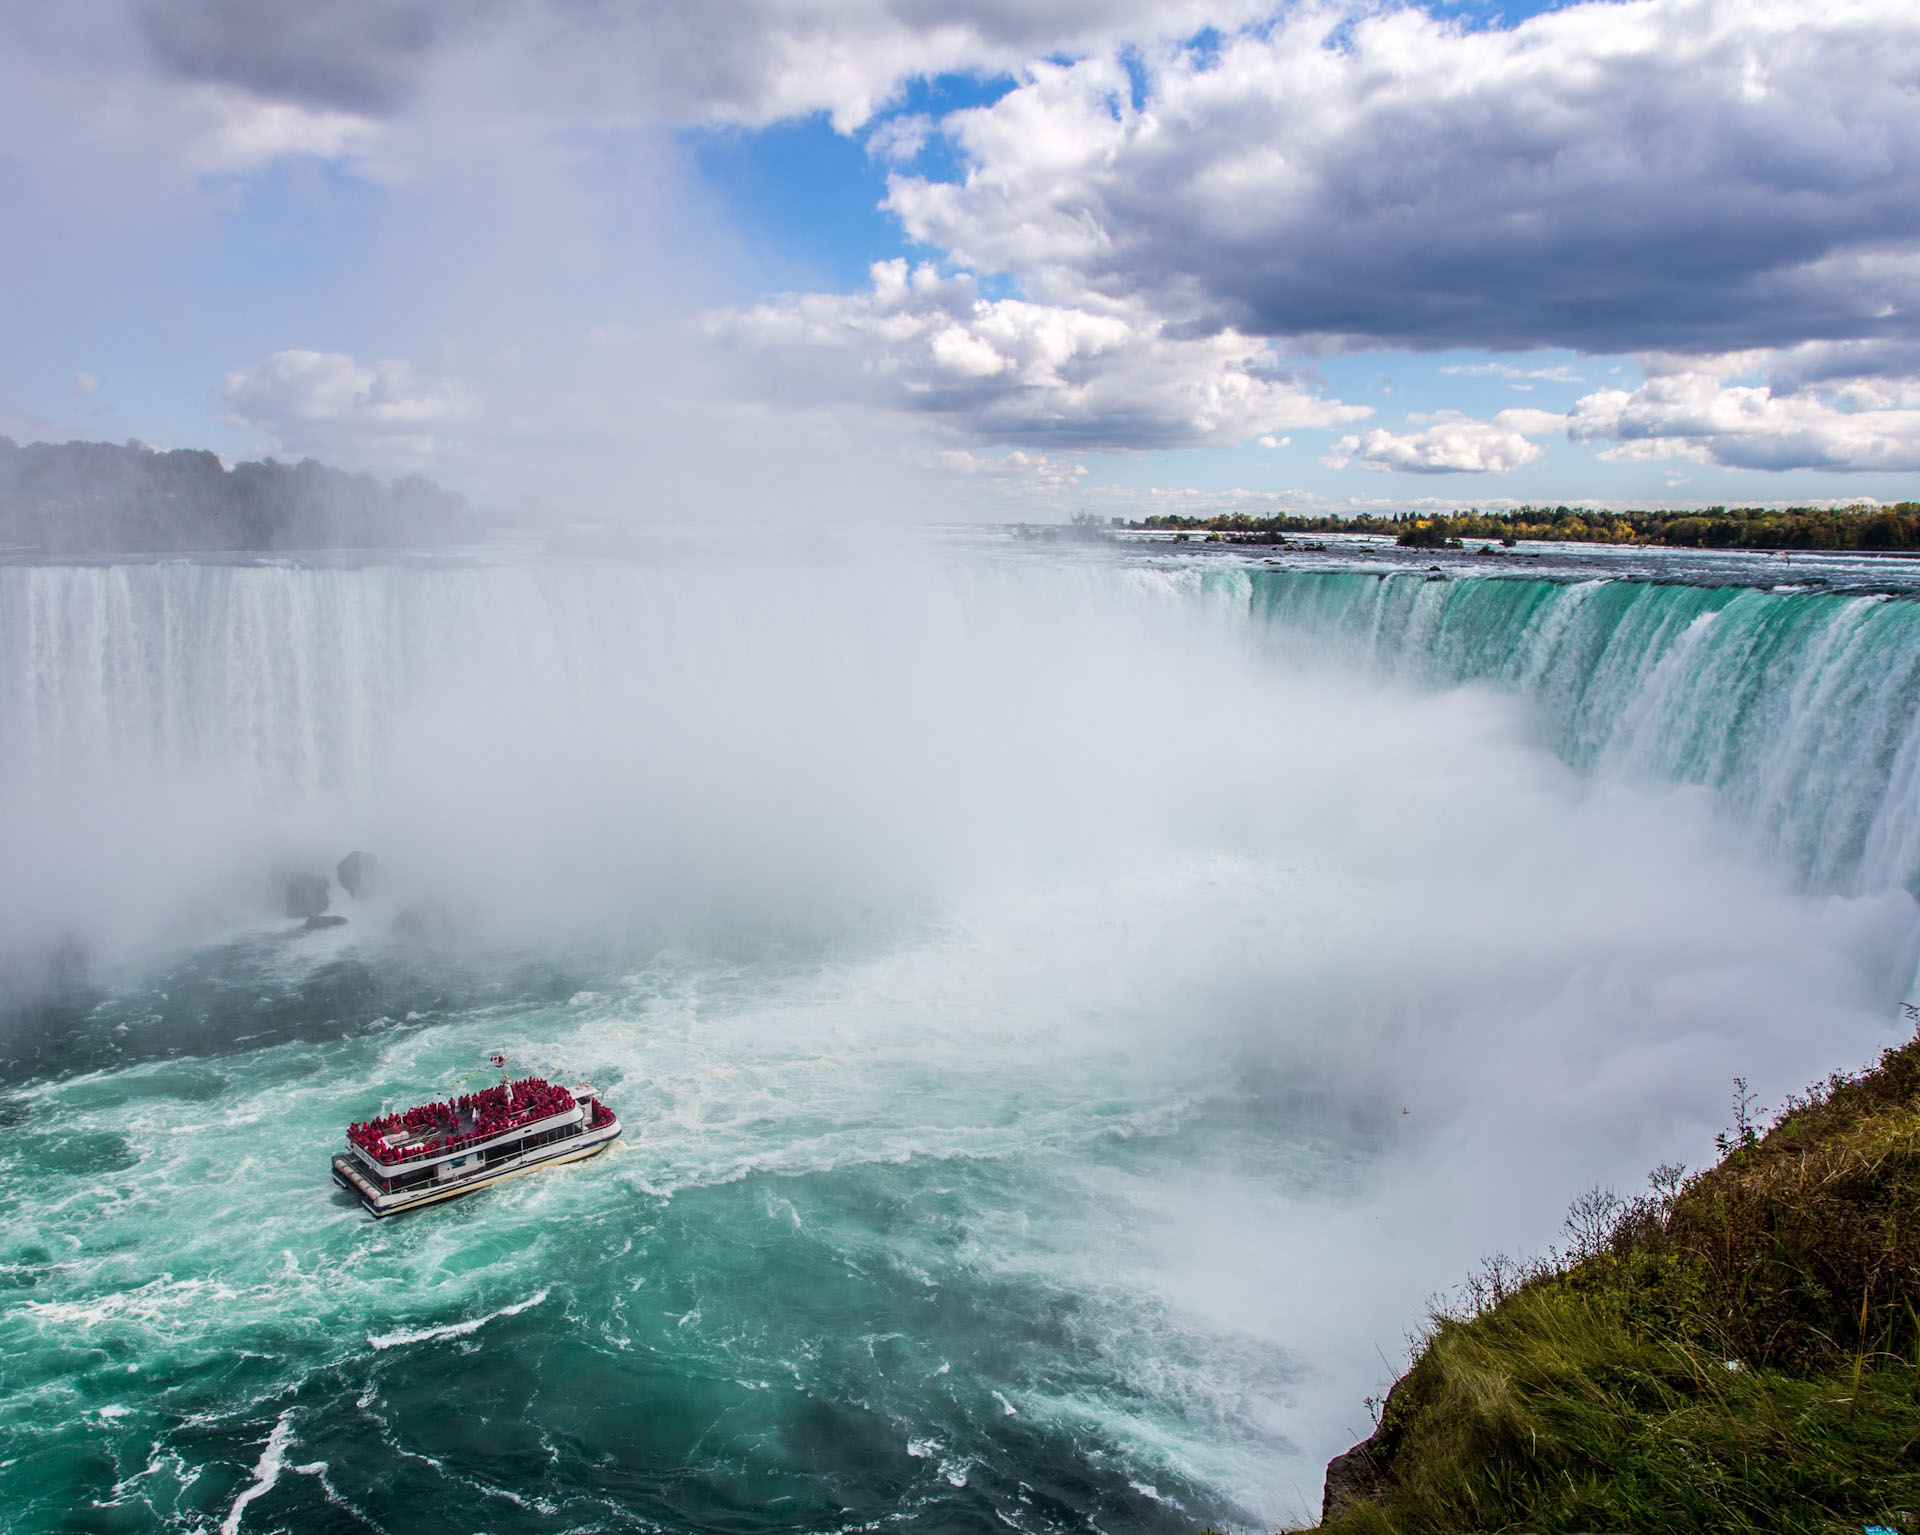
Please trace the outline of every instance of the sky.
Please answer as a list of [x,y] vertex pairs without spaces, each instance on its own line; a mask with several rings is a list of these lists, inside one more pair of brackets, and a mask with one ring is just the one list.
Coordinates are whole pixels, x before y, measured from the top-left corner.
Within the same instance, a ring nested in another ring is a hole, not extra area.
[[1909,0],[1600,0],[1568,5],[1263,4],[1252,0],[467,0],[75,0],[0,0],[1,435],[126,440],[431,476],[486,502],[584,520],[802,516],[1012,519],[1539,504],[1698,505],[1920,499],[1920,14]]

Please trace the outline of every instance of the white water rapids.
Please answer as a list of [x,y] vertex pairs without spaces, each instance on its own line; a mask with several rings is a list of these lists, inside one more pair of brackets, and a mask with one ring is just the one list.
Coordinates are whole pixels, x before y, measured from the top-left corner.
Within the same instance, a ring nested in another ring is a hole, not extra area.
[[[1768,1101],[1892,1041],[1917,958],[1899,698],[1868,683],[1920,656],[1898,633],[1869,659],[1836,645],[1791,708],[1827,711],[1705,751],[1699,699],[1675,673],[1737,628],[1648,622],[1636,672],[1598,640],[1540,659],[1589,619],[1546,624],[1568,587],[1430,585],[1420,600],[1481,604],[1479,639],[1392,618],[1390,582],[1337,594],[1235,565],[972,554],[323,569],[195,565],[0,568],[0,916],[19,955],[80,935],[107,997],[67,1035],[15,1039],[0,1259],[13,1279],[0,1348],[24,1364],[0,1385],[0,1493],[32,1529],[62,1528],[62,1496],[118,1509],[127,1526],[401,1526],[448,1507],[490,1529],[693,1527],[835,1528],[859,1518],[1038,1530],[1272,1522],[1316,1510],[1322,1462],[1368,1430],[1363,1397],[1393,1377],[1424,1303],[1491,1250],[1540,1247],[1580,1188],[1707,1156],[1737,1073]],[[338,1127],[393,1094],[429,1096],[504,1040],[595,1076],[634,1128],[618,1156],[376,1229],[324,1183]],[[313,935],[264,908],[272,868],[327,867],[353,846],[376,851],[393,885]],[[1776,771],[1763,804],[1733,766],[1790,738],[1824,770],[1820,814]],[[389,935],[397,908],[429,899],[447,929],[424,959]],[[493,1404],[470,1440],[449,1434],[434,1407],[458,1386]],[[1751,645],[1723,678],[1800,664]]]

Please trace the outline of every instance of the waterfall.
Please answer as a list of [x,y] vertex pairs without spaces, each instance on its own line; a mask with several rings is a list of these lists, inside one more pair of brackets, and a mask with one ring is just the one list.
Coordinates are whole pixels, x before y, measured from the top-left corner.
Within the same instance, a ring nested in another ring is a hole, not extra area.
[[[66,1529],[71,1507],[139,1498],[172,1523],[234,1514],[286,1443],[272,1517],[303,1529],[366,1505],[427,1525],[499,1526],[500,1481],[577,1521],[618,1477],[636,1521],[713,1530],[778,1492],[778,1519],[1143,1529],[1274,1528],[1312,1504],[1326,1458],[1359,1438],[1408,1317],[1485,1253],[1553,1243],[1571,1191],[1708,1155],[1736,1073],[1770,1102],[1887,1044],[1916,971],[1913,603],[1720,587],[1303,572],[1202,557],[1027,550],[984,541],[959,553],[801,558],[743,549],[671,562],[0,566],[0,1117],[16,1209],[1,1251],[22,1301],[0,1313],[19,1528]],[[440,1099],[502,1047],[588,1075],[635,1131],[591,1171],[505,1185],[469,1210],[369,1228],[325,1172],[344,1125],[392,1102]],[[352,847],[374,852],[390,885],[364,899],[334,890],[345,924],[312,931],[266,899],[276,870],[324,874]],[[417,1455],[444,1428],[444,1402],[508,1396],[513,1439]]]
[[0,917],[54,937],[142,899],[181,904],[180,890],[252,880],[277,859],[325,870],[349,847],[370,845],[446,885],[521,890],[547,913],[629,899],[682,912],[722,899],[817,909],[823,883],[855,902],[900,904],[927,887],[945,891],[985,860],[1023,858],[1118,796],[1102,754],[1118,747],[1132,763],[1164,762],[1151,721],[1131,717],[1124,698],[1137,679],[1170,700],[1190,646],[1244,621],[1244,581],[1199,600],[1204,583],[1188,577],[1013,561],[724,559],[659,565],[543,561],[355,567],[186,563],[0,567],[0,846],[17,873]]
[[1793,863],[1810,887],[1856,894],[1902,887],[1920,893],[1920,602],[1881,595],[1839,595],[1625,580],[1553,581],[1476,577],[1441,581],[1414,574],[1256,572],[1251,605],[1277,650],[1294,657],[1333,651],[1370,668],[1431,686],[1486,682],[1517,690],[1535,703],[1554,749],[1582,770],[1647,775],[1711,788],[1727,810]]
[[[60,904],[93,912],[126,867],[254,857],[264,840],[326,848],[430,842],[454,879],[493,878],[458,852],[479,842],[523,863],[655,871],[659,902],[688,899],[685,880],[810,891],[822,867],[863,900],[905,900],[910,887],[1068,835],[1097,840],[1098,811],[1172,793],[1192,766],[1161,743],[1212,709],[1245,708],[1248,694],[1195,682],[1241,661],[1306,674],[1333,662],[1427,689],[1486,683],[1524,698],[1549,747],[1582,772],[1702,785],[1818,892],[1920,891],[1920,604],[1899,598],[1672,584],[1296,571],[1233,564],[958,558],[926,561],[318,567],[184,563],[0,569],[0,836],[34,886],[21,921]],[[104,863],[80,880],[73,849],[80,846]]]

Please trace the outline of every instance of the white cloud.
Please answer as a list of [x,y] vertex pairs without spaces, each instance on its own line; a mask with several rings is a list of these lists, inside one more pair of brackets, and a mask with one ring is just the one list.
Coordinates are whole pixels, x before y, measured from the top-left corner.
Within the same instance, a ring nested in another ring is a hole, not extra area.
[[[950,0],[667,0],[631,8],[558,0],[451,8],[417,0],[104,0],[85,7],[0,5],[0,153],[34,180],[25,226],[94,232],[120,219],[180,244],[183,178],[203,218],[247,194],[231,181],[292,157],[325,159],[390,187],[389,269],[365,274],[370,292],[410,292],[373,326],[398,353],[446,336],[516,442],[594,428],[609,441],[659,412],[649,352],[606,383],[566,338],[638,313],[634,292],[695,306],[681,296],[724,264],[692,198],[639,125],[765,121],[823,110],[888,164],[917,163],[931,133],[947,134],[969,170],[960,184],[895,174],[890,204],[947,265],[1013,274],[1010,291],[891,264],[865,293],[785,296],[717,317],[708,333],[737,367],[731,383],[700,375],[718,400],[744,393],[814,430],[833,411],[917,464],[929,437],[1034,454],[1245,442],[1298,429],[1348,429],[1365,414],[1290,372],[1265,337],[1639,351],[1647,383],[1587,395],[1575,427],[1605,455],[1760,467],[1910,468],[1920,360],[1920,16],[1905,0],[1641,0],[1573,5],[1507,30],[1469,31],[1419,11],[1308,3],[1268,23],[1252,0],[1047,0],[1023,6]],[[441,461],[456,440],[482,452],[476,389],[393,362],[287,351],[228,376],[227,408],[287,450],[391,468]],[[1504,473],[1541,457],[1540,430],[1507,411],[1490,421],[1437,420],[1343,437],[1333,458],[1416,473]],[[946,70],[1017,71],[1022,84],[994,105],[945,118],[875,116],[911,78]],[[1579,382],[1573,370],[1491,361],[1447,368],[1525,384]],[[671,228],[695,258],[634,257],[634,229]],[[516,392],[509,353],[546,347],[545,386]],[[346,336],[304,308],[298,336]],[[1210,22],[1225,35],[1206,50],[1176,43]],[[690,394],[691,353],[675,352],[672,388]],[[146,198],[161,211],[143,226],[129,210]]]
[[[1242,513],[1258,518],[1283,515],[1356,517],[1362,514],[1378,516],[1412,512],[1421,515],[1458,512],[1472,507],[1488,510],[1515,510],[1520,502],[1476,493],[1471,497],[1433,495],[1330,495],[1298,488],[1276,491],[1241,487],[1217,490],[1180,486],[1139,486],[1109,484],[1081,487],[1070,500],[1061,499],[1059,516],[1077,507],[1099,516],[1137,519],[1153,515],[1202,518]],[[1363,483],[1384,488],[1386,482],[1374,480]]]
[[1370,469],[1428,474],[1459,473],[1505,474],[1541,458],[1545,451],[1529,437],[1565,429],[1568,418],[1554,412],[1515,408],[1500,412],[1489,422],[1445,412],[1425,430],[1399,435],[1382,428],[1341,438],[1323,462],[1331,468],[1343,468],[1354,462]]
[[997,456],[982,455],[966,449],[951,449],[932,454],[928,465],[943,474],[958,476],[967,481],[983,483],[1005,495],[1046,500],[1076,490],[1089,472],[1086,464],[1074,458],[1016,450]]
[[907,412],[973,441],[1065,449],[1171,447],[1236,443],[1280,429],[1343,426],[1370,411],[1326,398],[1285,373],[1266,344],[1228,332],[1193,338],[1170,336],[1152,317],[1108,307],[1100,311],[979,297],[974,279],[896,260],[875,264],[867,293],[788,295],[760,306],[713,316],[712,333],[746,361],[742,373],[762,394],[797,405],[839,400]]
[[1711,351],[1827,337],[1914,335],[1920,304],[1920,12],[1907,0],[1847,0],[1813,9],[1796,0],[1635,0],[1567,6],[1508,29],[1472,31],[1417,10],[1304,9],[1207,52],[1174,48],[1147,51],[1145,102],[1114,56],[1028,65],[1021,87],[989,106],[949,115],[944,124],[968,166],[961,183],[896,176],[889,201],[912,235],[975,269],[1015,273],[1035,296],[1057,303],[1136,302],[1169,320],[1281,336],[1322,335],[1383,344]]
[[934,119],[923,113],[900,115],[885,119],[876,124],[866,138],[866,148],[870,157],[892,164],[905,164],[918,156],[935,131]]
[[1454,364],[1442,366],[1439,371],[1444,375],[1475,377],[1496,377],[1512,381],[1536,380],[1566,383],[1583,382],[1582,377],[1569,365],[1562,364],[1550,368],[1524,369],[1500,362],[1486,362],[1475,364]]
[[[1825,341],[1808,343],[1769,358],[1761,369],[1775,393],[1796,393],[1807,389],[1833,391],[1852,409],[1920,406],[1920,339],[1908,341]],[[1725,371],[1697,368],[1689,371],[1711,371],[1724,378]]]
[[481,54],[511,59],[511,78],[489,104],[498,112],[597,124],[725,121],[755,125],[825,111],[843,132],[862,126],[910,80],[947,73],[1007,74],[1035,57],[1088,53],[1237,26],[1264,13],[1268,0],[1029,0],[1017,5],[951,0],[663,0],[629,7],[555,0],[449,6],[430,0],[100,0],[85,7],[12,6],[0,12],[0,44],[43,67],[50,58],[85,56],[191,86],[229,90],[314,115],[380,120],[400,114],[448,65],[465,72]]
[[185,149],[186,164],[200,173],[248,171],[285,157],[302,156],[338,161],[360,158],[383,138],[379,126],[364,115],[279,101],[264,100],[237,89],[211,86],[192,89],[182,98],[190,130]]
[[229,407],[228,421],[266,431],[278,451],[319,457],[354,468],[411,470],[429,468],[449,445],[447,433],[475,414],[476,402],[459,382],[419,371],[403,359],[385,359],[364,366],[345,354],[289,349],[228,373],[218,391]]
[[[1734,468],[1920,471],[1920,408],[1846,408],[1812,392],[1782,393],[1767,385],[1731,385],[1707,371],[1660,374],[1633,390],[1603,390],[1581,398],[1568,419],[1570,435],[1577,440],[1613,443],[1599,454],[1604,459],[1633,461],[1679,458]],[[1866,396],[1920,401],[1920,390],[1911,379],[1892,386],[1880,379]]]

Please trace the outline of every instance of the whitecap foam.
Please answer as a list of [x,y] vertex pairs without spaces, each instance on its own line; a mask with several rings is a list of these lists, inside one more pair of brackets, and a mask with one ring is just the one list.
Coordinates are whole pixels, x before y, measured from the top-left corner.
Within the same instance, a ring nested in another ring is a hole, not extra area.
[[237,1535],[246,1506],[272,1489],[279,1477],[292,1432],[291,1423],[292,1409],[287,1409],[278,1417],[253,1473],[254,1481],[239,1493],[220,1526],[220,1535]]
[[493,1321],[520,1314],[543,1303],[551,1292],[544,1287],[530,1298],[479,1318],[415,1330],[406,1330],[383,1334],[368,1334],[368,1342],[374,1349],[379,1350],[470,1335]]

